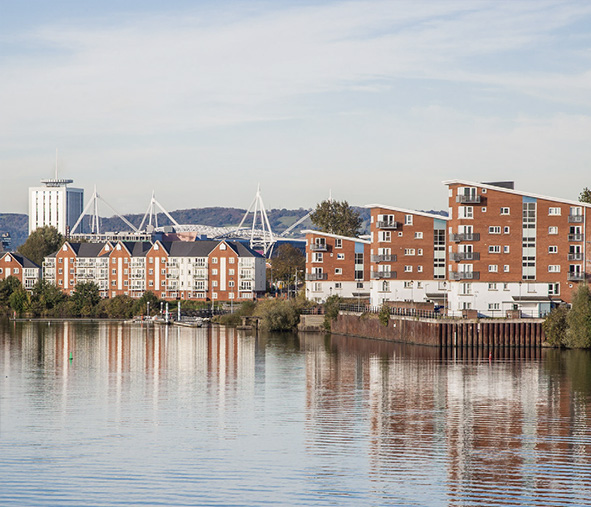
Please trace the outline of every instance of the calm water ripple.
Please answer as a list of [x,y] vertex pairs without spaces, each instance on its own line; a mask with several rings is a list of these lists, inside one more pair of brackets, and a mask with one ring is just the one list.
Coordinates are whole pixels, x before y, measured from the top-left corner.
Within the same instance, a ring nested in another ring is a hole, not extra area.
[[153,327],[116,323],[54,323],[0,321],[0,505],[161,505],[250,506],[267,505],[550,506],[591,505],[591,358],[588,352],[496,350],[489,362],[488,351],[444,351],[335,336],[309,335],[250,335],[217,327],[197,329]]

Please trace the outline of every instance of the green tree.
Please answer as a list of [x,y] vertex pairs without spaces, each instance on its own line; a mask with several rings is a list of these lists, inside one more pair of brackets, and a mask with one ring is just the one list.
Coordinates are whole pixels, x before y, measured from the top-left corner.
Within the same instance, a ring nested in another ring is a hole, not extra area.
[[19,315],[29,310],[30,304],[30,297],[27,291],[19,284],[9,297],[10,307]]
[[78,314],[82,316],[89,316],[93,313],[94,307],[101,301],[99,286],[94,282],[81,282],[76,285],[73,293],[71,299]]
[[331,327],[332,321],[336,320],[339,314],[340,309],[340,305],[343,300],[337,295],[330,295],[326,300],[324,304],[324,309],[325,315],[323,325],[326,331],[330,331]]
[[261,318],[261,328],[271,331],[289,331],[294,329],[299,322],[299,314],[295,304],[289,301],[278,299],[269,299],[258,302],[254,315]]
[[313,224],[321,231],[344,236],[355,237],[359,235],[363,221],[359,213],[350,206],[347,201],[343,201],[325,200],[318,204],[315,210],[310,217]]
[[10,297],[14,291],[21,287],[21,283],[19,279],[13,276],[10,276],[0,282],[0,306],[10,306]]
[[146,315],[148,312],[148,302],[149,304],[149,312],[151,316],[157,313],[159,308],[159,300],[157,296],[151,291],[147,291],[134,303],[133,314],[136,315]]
[[559,347],[565,344],[567,327],[567,319],[568,311],[565,305],[561,305],[551,310],[543,322],[543,327],[547,343],[552,346]]
[[587,284],[581,283],[578,288],[573,299],[571,308],[567,316],[567,320],[568,328],[566,332],[566,345],[571,348],[591,348],[591,295]]
[[281,280],[290,283],[294,282],[296,270],[302,272],[305,268],[305,256],[301,251],[290,244],[284,243],[277,248],[276,255],[271,258],[272,272],[274,280]]
[[57,286],[41,278],[35,285],[32,290],[31,303],[31,310],[37,315],[50,315],[57,306],[68,298]]
[[587,187],[585,187],[582,191],[579,196],[579,201],[585,203],[590,203],[591,205],[591,190]]
[[45,257],[57,251],[64,244],[64,238],[53,226],[45,226],[37,229],[31,233],[25,243],[17,249],[20,253],[35,263],[41,265]]

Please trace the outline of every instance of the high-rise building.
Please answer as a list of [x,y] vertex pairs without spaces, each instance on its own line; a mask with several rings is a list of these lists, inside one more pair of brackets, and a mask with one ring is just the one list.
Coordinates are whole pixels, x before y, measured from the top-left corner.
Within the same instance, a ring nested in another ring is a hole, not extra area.
[[41,226],[53,226],[64,236],[75,223],[83,212],[84,189],[67,187],[73,180],[58,177],[56,165],[55,178],[41,180],[42,186],[29,188],[29,234]]

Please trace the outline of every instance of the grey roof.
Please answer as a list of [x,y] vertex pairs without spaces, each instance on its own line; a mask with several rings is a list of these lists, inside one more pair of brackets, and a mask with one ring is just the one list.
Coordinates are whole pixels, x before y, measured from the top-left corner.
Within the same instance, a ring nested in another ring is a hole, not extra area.
[[124,241],[126,242],[121,242],[127,249],[130,253],[132,257],[145,257],[148,252],[152,247],[152,243],[145,241],[138,241],[134,242],[128,241]]
[[40,266],[21,254],[15,252],[15,253],[11,252],[7,252],[1,257],[4,257],[4,255],[10,255],[24,268],[40,268]]
[[98,257],[101,250],[102,250],[106,243],[69,243],[73,251],[76,253],[77,257],[90,258]]
[[[162,242],[163,247],[171,257],[206,257],[222,242],[219,240],[197,240],[193,242],[176,241],[172,242]],[[263,257],[263,255],[257,252],[240,242],[232,241],[226,241],[226,244],[240,257]]]

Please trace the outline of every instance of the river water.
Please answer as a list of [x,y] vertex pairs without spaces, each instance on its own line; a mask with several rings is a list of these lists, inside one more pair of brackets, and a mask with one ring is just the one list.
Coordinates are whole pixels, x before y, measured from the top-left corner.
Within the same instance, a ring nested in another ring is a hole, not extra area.
[[550,505],[591,505],[591,357],[587,351],[512,351],[489,358],[488,352],[455,352],[337,336],[280,334],[254,335],[218,327],[194,329],[105,322],[97,323],[0,322],[0,505],[243,505],[419,505],[423,506]]

